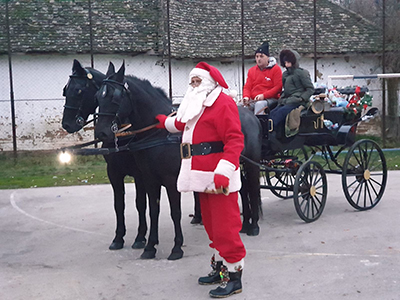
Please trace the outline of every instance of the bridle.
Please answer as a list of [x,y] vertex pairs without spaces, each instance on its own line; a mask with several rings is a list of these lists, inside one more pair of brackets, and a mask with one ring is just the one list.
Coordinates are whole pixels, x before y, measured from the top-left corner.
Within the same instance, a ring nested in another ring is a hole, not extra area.
[[[159,124],[158,122],[142,128],[125,132],[124,131],[130,128],[131,124],[119,126],[123,123],[120,117],[120,107],[121,97],[123,97],[125,93],[129,96],[131,92],[127,87],[127,83],[123,83],[110,79],[104,79],[103,83],[115,84],[121,87],[120,90],[118,87],[114,89],[113,97],[112,98],[112,102],[118,104],[119,108],[115,113],[101,112],[95,113],[95,116],[107,116],[114,117],[111,126],[111,130],[114,134],[116,138],[124,136],[133,135],[144,132],[150,130],[154,128]],[[97,97],[105,97],[107,93],[107,90],[105,90]],[[175,115],[176,111],[173,111],[169,116]],[[133,110],[131,101],[130,103],[130,110]],[[105,89],[107,86],[105,84]]]
[[[95,117],[100,116],[109,116],[114,117],[114,118],[111,125],[111,130],[115,135],[119,130],[119,125],[121,125],[122,124],[119,111],[121,99],[125,93],[129,95],[130,92],[125,83],[122,83],[108,78],[103,80],[103,83],[104,87],[100,90],[98,91],[102,93],[96,96],[99,97],[105,97],[107,94],[107,84],[116,85],[122,87],[120,88],[115,88],[114,91],[112,98],[112,102],[117,104],[119,108],[116,112],[112,113],[106,112],[102,112],[94,113]],[[130,127],[130,126],[123,129],[125,130]]]
[[[79,104],[76,106],[69,105],[65,104],[64,107],[66,109],[75,110],[76,112],[75,118],[76,124],[82,127],[94,121],[96,119],[94,118],[88,121],[84,121],[86,120],[81,116],[84,100],[83,102],[84,96],[84,89],[81,89],[79,95],[81,96],[79,100]],[[93,78],[93,76],[91,72],[86,69],[84,69],[86,73],[85,75],[81,75],[73,74],[69,76],[71,80],[75,78],[80,79],[86,79],[85,88],[89,88],[91,84],[97,91],[100,88]],[[66,91],[70,83],[69,81],[64,87],[63,92],[63,96],[66,97]]]

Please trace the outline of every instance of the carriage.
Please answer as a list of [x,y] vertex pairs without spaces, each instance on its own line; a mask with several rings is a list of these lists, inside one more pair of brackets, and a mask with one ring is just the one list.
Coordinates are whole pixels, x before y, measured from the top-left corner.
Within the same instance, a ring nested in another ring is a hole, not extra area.
[[[368,210],[377,205],[383,196],[387,180],[387,168],[385,158],[382,150],[378,144],[372,140],[364,139],[356,141],[356,130],[359,123],[370,120],[379,112],[376,108],[371,108],[361,117],[362,110],[351,107],[333,107],[324,100],[324,96],[318,97],[322,91],[317,88],[314,94],[317,98],[308,109],[301,110],[300,119],[300,125],[294,136],[286,137],[285,128],[276,129],[283,137],[278,139],[276,135],[269,134],[273,131],[268,114],[258,116],[263,129],[263,147],[260,171],[261,188],[268,189],[276,196],[282,199],[293,198],[296,211],[300,218],[306,222],[313,222],[321,216],[326,203],[328,189],[326,174],[336,174],[341,175],[341,182],[344,195],[351,206],[359,210]],[[358,90],[354,87],[341,89],[340,93],[349,97],[356,96],[356,91],[362,95],[369,91],[365,86]]]

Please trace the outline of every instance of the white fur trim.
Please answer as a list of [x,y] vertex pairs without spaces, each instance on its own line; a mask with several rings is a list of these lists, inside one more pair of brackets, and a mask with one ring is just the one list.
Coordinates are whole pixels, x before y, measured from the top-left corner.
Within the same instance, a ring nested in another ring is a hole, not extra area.
[[[214,172],[207,171],[191,170],[191,163],[192,159],[183,159],[182,162],[180,172],[178,177],[177,186],[179,192],[193,192],[191,191],[199,192],[203,192],[207,189],[215,189],[214,178]],[[234,171],[230,178],[229,183],[229,192],[235,192],[240,190],[241,186],[240,169]]]
[[235,272],[239,271],[237,270],[240,266],[240,269],[243,269],[244,267],[244,259],[240,260],[239,262],[233,263],[228,263],[224,258],[223,263],[227,268],[229,273],[230,272]]
[[173,117],[167,117],[167,119],[165,121],[165,127],[168,131],[172,133],[176,133],[180,131],[175,127],[175,124],[176,116]]
[[214,173],[219,174],[225,176],[230,179],[236,168],[236,166],[232,163],[226,160],[222,159],[221,159],[218,164],[215,170],[214,169]]
[[211,77],[210,72],[200,68],[195,68],[190,72],[189,77],[190,81],[191,79],[191,78],[195,77],[195,76],[207,78],[212,81],[215,82],[215,80]]
[[232,98],[236,98],[238,94],[237,90],[233,90],[233,89],[229,91],[229,96]]
[[214,257],[215,261],[223,261],[223,259],[220,255],[218,250],[214,249]]
[[219,96],[223,89],[221,86],[217,86],[207,97],[203,104],[203,106],[209,107],[213,105],[216,100]]

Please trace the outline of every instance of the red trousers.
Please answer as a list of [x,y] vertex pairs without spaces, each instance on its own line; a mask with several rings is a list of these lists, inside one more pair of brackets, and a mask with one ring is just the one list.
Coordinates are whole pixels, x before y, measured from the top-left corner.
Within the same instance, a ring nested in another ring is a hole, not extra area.
[[217,250],[222,258],[223,258],[229,263],[234,263],[238,262],[245,257],[246,251],[241,239],[239,232],[241,229],[242,224],[240,216],[240,211],[238,203],[238,192],[234,192],[226,196],[222,194],[215,194],[199,193],[201,209],[203,224],[211,242],[210,247]]

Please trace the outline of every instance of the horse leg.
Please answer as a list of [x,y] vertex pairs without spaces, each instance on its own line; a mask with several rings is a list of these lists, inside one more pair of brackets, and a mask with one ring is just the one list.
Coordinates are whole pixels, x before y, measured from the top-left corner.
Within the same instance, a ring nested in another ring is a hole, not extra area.
[[193,192],[194,200],[194,215],[190,223],[193,224],[200,224],[202,223],[202,219],[201,212],[199,196],[197,192]]
[[181,207],[181,194],[177,191],[175,181],[167,187],[167,191],[170,207],[170,213],[174,226],[175,235],[174,242],[174,246],[167,260],[176,260],[182,258],[184,253],[182,249],[183,241],[183,234],[181,224],[181,214],[182,216]]
[[150,259],[155,258],[156,252],[157,251],[155,247],[159,242],[158,237],[159,214],[160,212],[160,197],[161,185],[155,186],[154,185],[151,187],[146,185],[146,191],[148,195],[149,199],[150,215],[150,232],[148,241],[141,256],[141,259]]
[[132,245],[132,249],[143,249],[146,244],[146,240],[145,236],[147,231],[146,210],[146,193],[144,184],[139,176],[135,177],[136,197],[136,208],[138,212],[138,219],[139,221],[138,232],[134,242]]
[[250,216],[251,218],[250,205],[248,195],[249,194],[248,190],[248,186],[247,179],[244,169],[241,172],[241,178],[242,186],[239,192],[242,200],[242,216],[243,214],[242,229],[239,231],[242,233],[247,233],[249,228],[250,228]]
[[260,187],[259,176],[260,172],[258,166],[248,164],[246,167],[246,177],[248,190],[248,194],[250,199],[251,223],[250,227],[248,228],[247,235],[252,236],[257,236],[260,230],[258,225],[259,215],[259,211],[261,206]]
[[116,227],[115,236],[109,248],[111,250],[115,250],[122,249],[124,245],[124,241],[123,237],[125,236],[126,232],[124,213],[125,207],[125,197],[124,180],[124,176],[111,172],[107,166],[108,176],[113,189],[114,197],[114,208],[116,216]]

